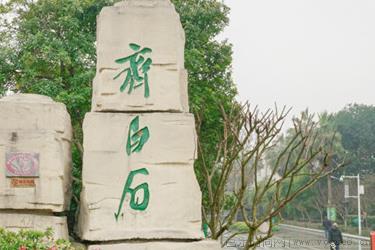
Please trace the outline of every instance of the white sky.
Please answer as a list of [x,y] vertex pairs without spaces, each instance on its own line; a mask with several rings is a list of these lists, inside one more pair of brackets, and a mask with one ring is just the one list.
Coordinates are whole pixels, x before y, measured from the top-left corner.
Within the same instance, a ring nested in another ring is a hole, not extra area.
[[239,89],[239,100],[247,100],[264,108],[273,106],[275,102],[280,106],[285,105],[292,107],[294,115],[307,107],[314,112],[337,111],[349,103],[375,104],[375,0],[224,0],[231,9],[231,24],[219,38],[228,38],[234,47],[234,62],[233,67],[234,77]]

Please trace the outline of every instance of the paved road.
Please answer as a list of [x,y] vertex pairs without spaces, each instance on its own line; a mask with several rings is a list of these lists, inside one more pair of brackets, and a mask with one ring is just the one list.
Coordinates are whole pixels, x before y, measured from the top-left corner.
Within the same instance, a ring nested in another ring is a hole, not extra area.
[[[303,231],[298,229],[282,227],[280,231],[276,233],[274,237],[260,244],[256,249],[263,250],[282,250],[289,249],[310,250],[314,250],[329,249],[329,248],[322,233]],[[344,237],[344,244],[340,246],[340,250],[359,250],[359,241],[357,240]],[[246,238],[240,236],[230,242],[226,248],[224,248],[228,250],[243,249],[243,245]],[[361,241],[361,250],[370,250],[370,246],[368,241]]]

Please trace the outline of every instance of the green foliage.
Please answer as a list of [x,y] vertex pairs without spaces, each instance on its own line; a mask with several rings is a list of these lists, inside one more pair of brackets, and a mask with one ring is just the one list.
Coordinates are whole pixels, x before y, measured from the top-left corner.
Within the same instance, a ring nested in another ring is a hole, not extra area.
[[[245,222],[242,222],[240,221],[235,223],[230,226],[230,231],[237,232],[237,233],[241,233],[245,234],[248,233],[249,229]],[[280,230],[280,227],[277,225],[276,220],[275,221],[272,227],[272,232],[276,232]]]
[[[55,100],[62,102],[66,105],[71,116],[74,130],[73,159],[73,199],[69,221],[71,227],[74,223],[74,219],[78,204],[81,185],[82,145],[82,123],[85,113],[90,110],[91,96],[92,89],[91,85],[95,72],[96,53],[95,46],[96,16],[104,6],[111,5],[121,0],[40,0],[36,1],[22,0],[10,0],[5,4],[0,4],[0,13],[13,13],[16,17],[10,23],[1,21],[0,34],[0,96],[8,89],[17,92],[43,94],[51,97]],[[229,109],[237,92],[231,78],[232,47],[226,42],[219,42],[214,39],[228,23],[228,8],[216,0],[172,0],[180,14],[182,23],[186,33],[186,46],[185,55],[186,67],[189,72],[189,88],[191,111],[199,115],[201,123],[200,139],[204,153],[208,156],[206,162],[212,161],[210,152],[214,152],[223,129],[220,110],[217,104],[222,104],[225,109]],[[199,168],[203,161],[200,155],[196,167],[198,177],[206,198],[205,187]]]
[[369,227],[374,229],[375,231],[375,216],[368,216],[367,219],[367,224]]
[[6,88],[16,92],[31,93],[46,95],[66,105],[71,116],[74,131],[73,158],[73,174],[74,178],[73,187],[73,199],[69,221],[73,224],[77,209],[81,185],[80,181],[81,177],[82,137],[82,123],[85,113],[90,110],[92,88],[91,83],[95,74],[96,52],[95,46],[96,16],[103,6],[110,4],[114,1],[106,0],[41,0],[37,1],[11,0],[5,6],[8,11],[12,11],[16,16],[11,23],[4,22],[1,28],[5,41],[0,44],[0,61],[5,65],[0,68],[0,93]]
[[224,197],[224,204],[223,208],[224,210],[228,210],[235,205],[236,200],[237,200],[235,195],[232,193],[226,193]]
[[35,249],[42,250],[50,250],[54,249],[63,250],[72,250],[74,249],[68,241],[62,240],[53,240],[53,231],[50,229],[46,230],[45,232],[37,231],[22,230],[18,232],[13,232],[7,231],[1,228],[0,229],[0,249],[5,250],[17,250],[15,249],[31,250]]
[[245,222],[238,222],[234,223],[234,224],[230,226],[230,231],[232,231],[240,233],[247,233],[249,229],[248,228],[248,227]]
[[[315,207],[314,205],[315,199],[319,194],[319,190],[317,189],[317,185],[313,185],[315,186],[306,190],[285,206],[285,208],[283,212],[283,216],[288,219],[310,219],[310,215],[316,219],[318,215],[314,214]],[[307,181],[307,177],[297,177],[293,189],[302,185]],[[287,189],[284,184],[283,191]],[[308,218],[304,218],[307,214]]]
[[349,153],[349,157],[350,163],[346,169],[347,174],[355,174],[359,173],[368,174],[375,173],[375,128],[375,106],[369,106],[365,105],[353,104],[354,105],[349,105],[342,110],[335,114],[335,124],[342,137],[343,146]]
[[196,173],[203,192],[203,204],[207,207],[207,187],[201,171],[203,163],[210,167],[215,160],[217,148],[222,136],[223,126],[222,114],[219,105],[222,105],[225,110],[229,111],[233,105],[237,91],[232,79],[231,69],[232,57],[232,46],[226,41],[218,42],[215,38],[222,31],[229,21],[228,17],[229,9],[224,4],[219,1],[213,0],[171,0],[175,5],[177,11],[180,15],[182,24],[186,34],[185,59],[185,65],[189,73],[189,87],[190,109],[195,114],[197,122],[199,123],[198,130],[201,151],[195,164]]

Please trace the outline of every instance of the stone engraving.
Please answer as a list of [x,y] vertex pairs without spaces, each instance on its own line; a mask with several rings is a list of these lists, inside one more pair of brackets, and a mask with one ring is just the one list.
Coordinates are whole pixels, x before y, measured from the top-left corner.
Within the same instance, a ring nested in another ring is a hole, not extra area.
[[[135,210],[144,211],[147,207],[149,202],[150,196],[149,187],[147,183],[143,183],[134,188],[130,188],[133,182],[133,178],[138,174],[149,175],[149,173],[146,168],[142,168],[137,170],[131,171],[126,181],[126,182],[121,198],[120,204],[118,210],[115,214],[116,221],[117,221],[121,211],[125,198],[126,194],[129,193],[131,197],[130,202],[130,207]],[[139,198],[135,195],[142,190],[143,192],[143,201],[139,203]]]
[[134,43],[128,45],[135,53],[131,55],[123,58],[120,58],[114,61],[119,64],[125,64],[129,61],[130,67],[126,68],[116,75],[113,79],[114,81],[125,73],[126,73],[125,79],[120,87],[120,91],[123,92],[129,86],[128,94],[130,94],[137,88],[144,85],[144,97],[148,98],[150,94],[148,74],[152,63],[152,58],[146,58],[143,56],[153,51],[149,48],[145,48],[141,49],[141,46]]
[[129,156],[134,152],[140,152],[142,149],[144,145],[148,140],[150,136],[149,132],[149,128],[145,127],[139,130],[139,116],[136,116],[131,122],[129,128],[128,137],[126,147],[126,151],[128,156]]

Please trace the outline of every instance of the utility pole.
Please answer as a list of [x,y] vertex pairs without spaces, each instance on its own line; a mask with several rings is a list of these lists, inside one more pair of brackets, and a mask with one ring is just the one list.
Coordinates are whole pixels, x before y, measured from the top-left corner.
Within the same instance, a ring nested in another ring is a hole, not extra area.
[[[361,200],[360,202],[361,197],[360,196],[364,194],[364,186],[360,184],[360,175],[358,174],[355,176],[346,176],[344,175],[339,178],[332,176],[329,177],[332,178],[337,179],[341,182],[344,182],[344,194],[345,200],[349,198],[355,198],[357,199],[358,213],[358,235],[360,236],[362,235],[362,231],[361,212]],[[357,194],[355,197],[354,195],[352,196],[350,195],[349,186],[346,182],[345,184],[345,178],[350,179],[356,179],[357,181]],[[359,240],[358,249],[361,250],[361,243]]]
[[[357,176],[341,176],[339,180],[344,181],[345,178],[352,179],[356,179],[357,181],[357,195],[355,196],[351,196],[349,192],[349,188],[346,189],[348,190],[345,190],[345,198],[357,198],[358,214],[358,235],[360,236],[362,235],[362,231],[361,212],[361,203],[360,198],[361,194],[364,194],[364,185],[363,187],[360,183],[360,176],[358,173]],[[359,241],[358,249],[361,250],[361,242]]]
[[327,219],[331,220],[332,218],[331,219],[332,214],[331,216],[332,210],[332,181],[330,176],[327,176],[327,192],[328,190],[327,198],[328,196],[327,205]]
[[358,232],[360,237],[362,234],[361,217],[361,205],[360,198],[361,192],[360,177],[358,173],[357,178],[357,188],[358,204]]

